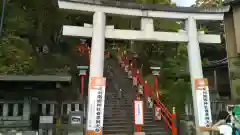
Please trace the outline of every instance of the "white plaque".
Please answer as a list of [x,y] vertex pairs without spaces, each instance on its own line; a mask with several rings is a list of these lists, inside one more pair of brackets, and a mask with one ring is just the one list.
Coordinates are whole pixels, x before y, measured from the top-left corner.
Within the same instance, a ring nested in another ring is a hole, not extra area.
[[135,112],[134,110],[135,115],[134,119],[135,123],[135,125],[143,125],[144,124],[144,120],[143,107],[143,101],[134,101],[134,106]]

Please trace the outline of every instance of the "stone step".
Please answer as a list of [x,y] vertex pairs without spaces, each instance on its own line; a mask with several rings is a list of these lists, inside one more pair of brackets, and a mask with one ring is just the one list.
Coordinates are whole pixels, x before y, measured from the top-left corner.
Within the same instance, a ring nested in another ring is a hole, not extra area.
[[160,127],[156,125],[154,126],[148,126],[144,125],[144,131],[164,131],[167,129],[164,127]]
[[[104,113],[104,117],[108,118],[117,117],[127,117],[125,116],[130,117],[129,113],[125,112],[127,113],[108,113],[105,115]],[[132,116],[131,115],[131,117],[132,117]]]
[[119,104],[120,101],[120,104],[127,104],[128,105],[133,104],[132,100],[121,100],[119,101],[107,101],[106,104],[108,105],[112,105]]
[[[105,121],[108,122],[114,122],[118,123],[118,121],[122,123],[129,123],[129,122],[131,118],[132,123],[134,123],[134,119],[133,121],[134,118],[133,117],[128,119],[127,120],[125,119],[127,116],[125,116],[125,118],[124,119],[126,120],[121,119],[117,118],[113,119],[107,119],[107,121],[104,117],[104,123]],[[147,127],[152,127],[158,125],[156,126],[161,127],[157,124],[160,124],[152,121],[144,121],[144,125]],[[163,127],[165,127],[164,124]]]
[[[109,97],[104,99],[107,99],[107,101],[114,102],[119,101],[119,97]],[[125,97],[120,99],[122,101],[132,101],[134,99],[131,97]]]
[[[110,111],[104,114],[104,116],[109,116],[109,115],[112,116],[126,116],[124,115],[132,116],[128,114],[130,113],[129,112],[118,110],[120,111],[114,111],[110,112]],[[105,114],[106,114],[107,115],[105,115]]]
[[125,117],[129,118],[130,117],[126,114],[128,113],[117,114],[113,114],[109,113],[105,115],[104,116],[105,119],[120,118],[127,118]]
[[114,108],[110,108],[112,107],[107,108],[104,108],[105,111],[110,111],[119,112],[117,111],[126,112],[124,111],[130,112],[130,108],[132,112],[132,107],[126,107],[122,106],[124,107]]
[[115,100],[105,100],[106,102],[106,104],[115,104],[120,102],[119,101],[121,102],[120,103],[125,103],[132,104],[133,102],[131,99],[127,100],[129,99],[124,100],[120,100],[117,99]]
[[[113,124],[115,125],[111,124],[113,125],[107,125],[103,127],[105,128],[111,128],[115,129],[116,128],[129,127],[131,126],[131,123],[129,123],[124,125],[120,124]],[[132,124],[132,126],[133,126],[133,125]]]
[[107,133],[108,134],[104,133],[104,135],[131,135],[133,134],[125,133],[113,133],[115,134]]
[[[119,97],[117,95],[116,97],[114,96],[112,97],[108,97],[108,99],[114,101],[118,101],[119,100]],[[125,100],[130,101],[131,100],[132,102],[133,97],[132,96],[130,97],[124,97],[120,98],[120,100]]]
[[129,123],[129,119],[121,118],[114,118],[110,119],[104,120],[105,123],[118,121],[119,122],[125,122]]
[[115,103],[108,103],[104,105],[106,106],[104,107],[109,107],[122,106],[127,106],[132,107],[134,105],[127,103],[123,104],[125,103],[116,104],[118,103],[114,104]]
[[106,108],[108,105],[109,107],[117,105],[132,105],[132,102],[128,101],[122,101],[120,102],[115,102],[107,103],[105,104]]
[[125,96],[121,97],[117,96],[106,96],[105,99],[108,99],[112,101],[116,101],[120,99],[123,100],[132,100],[133,98],[133,96]]
[[[146,123],[145,122],[144,127],[147,128],[157,127],[155,126],[160,127],[164,127],[165,129],[164,125],[161,124],[160,126],[155,123]],[[161,122],[160,120],[159,122]]]
[[112,101],[107,101],[106,104],[112,105],[121,103],[122,104],[130,104],[128,105],[133,104],[132,100],[119,100],[121,101],[118,100],[114,101],[116,100]]
[[132,129],[130,127],[122,126],[124,127],[113,129],[107,129],[103,127],[103,132],[104,134],[107,133],[105,134],[114,133],[129,133]]
[[171,135],[171,133],[167,132],[163,132],[159,131],[161,132],[152,131],[150,132],[145,132],[146,135]]
[[113,116],[111,117],[110,115],[109,117],[105,117],[103,118],[107,121],[117,121],[115,120],[124,121],[129,121],[130,118],[127,116]]
[[[144,113],[144,117],[152,117],[153,115],[153,113]],[[133,112],[132,115],[134,115]]]
[[[104,109],[105,113],[118,114],[124,113],[127,112],[130,114],[131,114],[130,109],[133,109],[131,108],[126,108],[122,107],[118,109],[106,108]],[[133,116],[133,115],[132,114],[132,116]]]
[[132,107],[130,106],[120,105],[122,106],[115,105],[117,106],[110,107],[108,106],[103,108],[107,110],[107,109],[110,110],[119,110],[128,109],[132,109]]
[[118,124],[125,125],[129,125],[129,122],[127,121],[112,121],[111,123],[109,122],[104,122],[103,126],[104,125],[105,126],[118,125]]
[[104,108],[112,108],[116,109],[123,108],[132,108],[132,105],[126,104],[114,104],[112,105],[105,105]]
[[105,115],[104,113],[104,117],[108,118],[117,117],[124,117],[129,116],[127,112],[124,112],[120,113],[108,113]]
[[[126,98],[127,99],[131,98],[132,100],[133,96],[131,93],[123,93],[122,98]],[[105,94],[105,97],[110,98],[119,98],[119,95],[117,94]]]
[[[131,108],[127,108],[121,107],[123,108],[115,109],[110,109],[112,108],[106,109],[105,107],[104,112],[105,110],[104,114],[116,114],[116,115],[124,113],[128,113],[128,115],[132,116],[134,115],[131,115],[131,113],[130,109],[133,109]],[[127,110],[128,110],[128,111],[127,112]]]
[[111,127],[106,127],[108,126],[103,127],[104,132],[109,131],[115,131],[115,133],[118,133],[118,131],[122,131],[122,133],[126,133],[131,130],[130,125],[126,126],[125,124],[125,126]]
[[148,115],[144,115],[144,119],[149,120],[149,119],[153,119],[153,116],[150,114],[146,114]]
[[133,134],[123,133],[115,133],[111,134],[107,133],[109,134],[104,133],[104,135],[131,135]]
[[130,130],[131,126],[130,128],[131,125],[129,124],[125,124],[125,125],[111,126],[105,126],[104,125],[103,130],[108,131],[119,130],[126,131]]

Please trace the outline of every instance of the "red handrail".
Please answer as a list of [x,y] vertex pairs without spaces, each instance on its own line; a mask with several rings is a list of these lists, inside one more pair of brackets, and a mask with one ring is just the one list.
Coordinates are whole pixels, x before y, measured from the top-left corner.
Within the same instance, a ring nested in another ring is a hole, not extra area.
[[[161,102],[158,98],[154,97],[152,98],[155,100],[157,107],[160,107],[162,112],[163,113],[161,113],[164,120],[169,128],[172,129],[172,125],[171,121],[172,115],[165,105],[161,103]],[[144,86],[145,86],[144,89],[145,96],[148,96],[148,92],[150,93],[149,96],[153,95],[155,95],[151,93],[153,93],[152,87],[147,83],[145,83],[139,74],[136,74],[137,79],[139,83],[140,84]]]

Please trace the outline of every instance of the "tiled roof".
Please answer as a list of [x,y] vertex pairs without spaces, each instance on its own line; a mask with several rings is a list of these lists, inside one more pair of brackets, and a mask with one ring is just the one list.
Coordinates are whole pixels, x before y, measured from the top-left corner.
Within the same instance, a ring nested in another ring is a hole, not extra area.
[[0,81],[33,81],[48,82],[70,82],[71,80],[71,76],[67,75],[62,76],[54,75],[0,75]]

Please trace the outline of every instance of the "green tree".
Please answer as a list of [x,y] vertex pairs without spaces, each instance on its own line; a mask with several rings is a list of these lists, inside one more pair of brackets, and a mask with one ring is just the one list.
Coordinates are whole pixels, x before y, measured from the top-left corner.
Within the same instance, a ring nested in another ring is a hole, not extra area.
[[199,7],[209,8],[210,7],[218,7],[222,5],[223,1],[224,0],[196,0],[196,2],[194,6]]
[[1,65],[0,69],[0,73],[7,74],[30,74],[33,72],[35,63],[35,58],[36,57],[32,56],[32,50],[31,45],[30,45],[28,40],[26,39],[21,39],[20,37],[12,36],[3,37],[0,43],[0,61]]
[[[59,11],[57,6],[56,1],[52,0],[34,1],[28,0],[24,1],[18,0],[7,0],[6,9],[3,28],[3,35],[0,40],[1,54],[2,55],[0,63],[2,67],[0,72],[6,74],[13,74],[11,73],[20,74],[30,74],[48,72],[62,72],[62,68],[69,62],[69,58],[62,54],[64,52],[68,50],[68,45],[65,46],[57,45],[57,37],[59,37],[61,26],[64,21],[66,22],[66,15],[60,12]],[[15,55],[8,55],[6,56],[5,52],[13,52],[18,58],[16,63],[8,61],[6,58],[10,59],[14,60]],[[28,64],[28,69],[22,66]],[[10,66],[11,62],[15,65]],[[42,51],[45,49],[45,52]]]
[[0,63],[1,65],[0,72],[6,74],[21,74],[32,73],[34,68],[36,58],[33,55],[33,49],[29,41],[28,36],[32,29],[33,29],[33,25],[34,23],[31,17],[25,9],[23,5],[19,4],[18,1],[12,1],[8,0],[6,5],[6,11],[4,23],[3,35],[0,40]]

